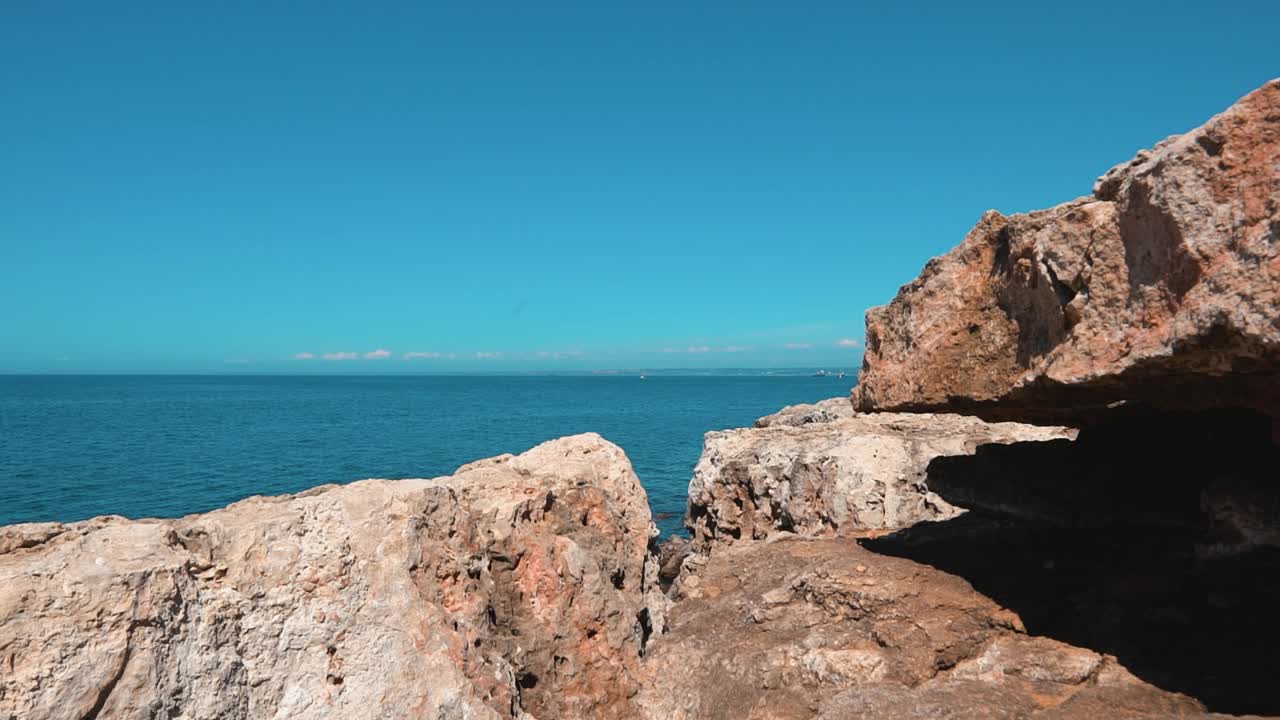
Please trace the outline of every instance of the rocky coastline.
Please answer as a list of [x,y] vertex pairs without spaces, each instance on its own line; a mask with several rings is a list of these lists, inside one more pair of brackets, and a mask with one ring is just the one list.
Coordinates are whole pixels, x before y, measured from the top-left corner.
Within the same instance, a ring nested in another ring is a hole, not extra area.
[[710,432],[690,483],[686,540],[659,544],[645,493],[623,450],[594,433],[552,440],[525,452],[468,463],[446,478],[364,481],[282,497],[254,497],[210,513],[173,520],[99,519],[0,527],[0,720],[382,718],[480,719],[911,718],[1055,719],[1280,717],[1280,694],[1270,683],[1280,623],[1280,240],[1280,86],[1270,81],[1198,129],[1170,138],[1099,177],[1093,194],[1044,211],[1008,216],[989,211],[955,250],[933,261],[886,306],[868,311],[865,362],[851,397],[784,409],[747,428]]

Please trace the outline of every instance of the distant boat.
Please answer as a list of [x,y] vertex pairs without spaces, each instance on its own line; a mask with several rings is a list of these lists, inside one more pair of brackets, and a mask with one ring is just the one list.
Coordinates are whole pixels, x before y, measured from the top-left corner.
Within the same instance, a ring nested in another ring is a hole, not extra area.
[[829,374],[824,368],[823,370],[819,370],[815,373],[814,373],[813,377],[825,377]]
[[645,375],[641,375],[640,374],[639,379],[643,380],[647,378],[646,377]]

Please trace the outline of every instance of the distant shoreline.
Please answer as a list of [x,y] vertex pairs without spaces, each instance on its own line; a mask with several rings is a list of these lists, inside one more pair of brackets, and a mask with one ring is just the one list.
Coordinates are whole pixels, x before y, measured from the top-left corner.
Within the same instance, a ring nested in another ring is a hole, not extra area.
[[351,373],[335,372],[329,373],[263,372],[194,372],[172,373],[0,373],[0,378],[101,378],[105,377],[138,378],[228,377],[364,378],[395,377],[399,378],[430,377],[634,377],[642,375],[649,377],[785,377],[812,376],[821,370],[827,373],[823,376],[815,376],[814,380],[837,380],[841,372],[845,373],[845,380],[856,379],[857,369],[833,367],[788,367],[783,368],[629,368],[594,370],[520,370],[418,372],[398,371]]

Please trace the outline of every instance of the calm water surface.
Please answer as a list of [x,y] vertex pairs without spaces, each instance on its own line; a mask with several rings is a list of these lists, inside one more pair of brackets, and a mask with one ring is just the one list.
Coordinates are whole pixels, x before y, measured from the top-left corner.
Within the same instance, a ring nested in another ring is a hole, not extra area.
[[663,533],[678,531],[688,483],[705,431],[743,426],[786,405],[846,394],[850,383],[829,378],[774,376],[734,377],[649,376],[519,377],[485,376],[379,377],[102,376],[98,377],[0,376],[0,524],[35,521],[71,521],[104,514],[169,517],[210,510],[250,495],[292,493],[322,484],[374,477],[429,477],[448,474],[465,462],[505,452],[520,452],[550,438],[595,430],[625,449],[646,489]]

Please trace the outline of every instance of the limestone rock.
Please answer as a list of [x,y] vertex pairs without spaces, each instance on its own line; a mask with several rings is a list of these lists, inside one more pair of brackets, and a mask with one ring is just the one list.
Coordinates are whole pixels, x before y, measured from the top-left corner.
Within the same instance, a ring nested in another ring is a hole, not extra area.
[[847,396],[824,400],[813,404],[799,404],[786,407],[776,413],[759,418],[755,423],[755,427],[767,427],[777,425],[799,426],[814,423],[823,423],[854,416],[855,412],[852,404]]
[[961,511],[926,488],[926,474],[931,461],[941,456],[970,455],[982,444],[1049,440],[1074,436],[1067,428],[984,422],[975,418],[956,415],[896,414],[864,414],[819,422],[787,421],[815,415],[812,411],[790,408],[760,421],[765,426],[706,433],[703,452],[689,486],[689,507],[686,522],[692,534],[695,552],[706,552],[714,545],[761,538],[782,530],[815,537],[899,528],[923,521],[949,518]]
[[[644,666],[650,681],[644,684],[637,705],[650,720],[860,718],[1059,718],[1140,717],[1144,718],[1205,717],[1203,707],[1192,699],[1155,688],[1133,676],[1112,657],[1052,640],[1024,635],[1019,617],[976,592],[964,580],[911,561],[867,552],[850,539],[789,539],[731,547],[711,561],[670,614],[669,633],[655,640]],[[1117,715],[1098,710],[1117,707]]]
[[1092,195],[1047,210],[1008,216],[989,210],[956,250],[930,261],[917,279],[902,288],[891,304],[868,311],[865,360],[853,401],[862,410],[969,411],[991,418],[1043,422],[1086,422],[1117,402],[1136,402],[1160,409],[1191,411],[1223,406],[1247,407],[1280,418],[1280,80],[1273,80],[1192,132],[1170,138],[1101,176]]
[[655,532],[643,490],[622,450],[591,433],[546,443],[518,456],[504,456],[466,465],[453,476],[428,480],[370,480],[277,498],[251,498],[221,510],[171,521],[100,518],[76,524],[21,525],[0,529],[0,719],[156,718],[511,718],[630,717],[642,650],[651,633],[661,631],[666,606],[647,545]]

